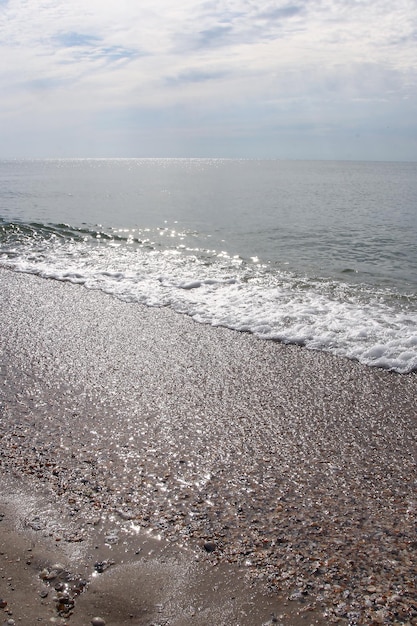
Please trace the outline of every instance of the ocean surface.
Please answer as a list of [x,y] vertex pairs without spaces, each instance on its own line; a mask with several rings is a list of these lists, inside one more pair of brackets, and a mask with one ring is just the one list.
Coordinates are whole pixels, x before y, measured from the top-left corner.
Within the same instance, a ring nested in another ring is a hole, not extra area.
[[417,370],[417,163],[322,162],[203,159],[78,159],[70,160],[20,160],[0,161],[0,267],[82,285],[88,289],[98,289],[122,300],[156,307],[167,306],[200,322],[248,332],[265,339],[299,344],[311,349],[322,350],[401,373]]

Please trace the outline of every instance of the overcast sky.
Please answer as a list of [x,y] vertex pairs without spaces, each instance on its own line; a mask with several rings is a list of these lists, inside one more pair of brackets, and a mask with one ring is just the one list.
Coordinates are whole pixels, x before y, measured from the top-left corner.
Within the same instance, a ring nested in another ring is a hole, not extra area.
[[417,160],[417,0],[206,0],[0,0],[0,157],[52,157],[217,156],[222,157]]

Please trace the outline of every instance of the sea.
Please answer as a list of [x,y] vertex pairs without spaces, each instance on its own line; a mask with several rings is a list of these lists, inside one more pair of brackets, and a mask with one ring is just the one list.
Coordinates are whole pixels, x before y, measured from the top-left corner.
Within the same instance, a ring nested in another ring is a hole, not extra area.
[[168,307],[201,323],[250,333],[262,339],[304,346],[403,374],[417,370],[417,163],[208,159],[137,159],[0,160],[0,267],[59,281],[68,281],[139,306]]

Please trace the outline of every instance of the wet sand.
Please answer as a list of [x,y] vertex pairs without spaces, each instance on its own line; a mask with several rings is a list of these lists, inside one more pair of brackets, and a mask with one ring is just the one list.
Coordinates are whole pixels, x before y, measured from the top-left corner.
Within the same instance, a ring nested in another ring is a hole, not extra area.
[[[6,617],[24,625],[37,623],[86,624],[99,615],[109,624],[216,624],[254,626],[267,622],[273,611],[282,624],[373,623],[417,623],[416,564],[416,374],[401,376],[294,346],[285,346],[220,328],[206,327],[166,309],[148,309],[76,286],[0,270],[1,402],[0,592]],[[53,565],[58,561],[63,566],[54,579]]]

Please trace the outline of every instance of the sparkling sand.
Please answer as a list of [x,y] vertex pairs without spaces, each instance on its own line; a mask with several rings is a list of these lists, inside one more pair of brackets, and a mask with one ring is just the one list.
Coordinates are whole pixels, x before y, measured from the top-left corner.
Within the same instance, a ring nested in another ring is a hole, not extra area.
[[[167,309],[152,309],[124,303],[86,288],[2,270],[0,274],[1,391],[0,524],[2,571],[0,594],[7,605],[20,624],[34,626],[33,611],[41,611],[45,623],[88,624],[100,609],[106,624],[202,624],[259,626],[275,614],[276,623],[417,624],[416,565],[416,373],[402,376],[299,347],[259,340],[250,335],[198,324]],[[46,557],[51,544],[65,562],[54,578],[52,557]],[[11,562],[26,594],[11,591]],[[29,558],[27,550],[39,551],[37,559]],[[27,563],[24,576],[15,563]]]

